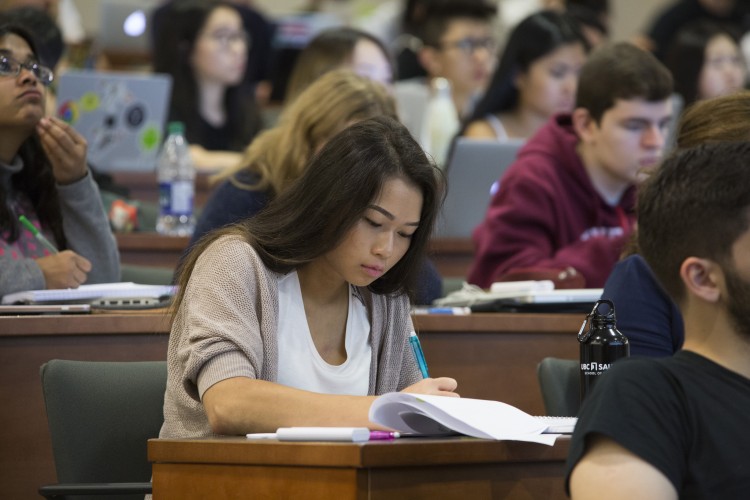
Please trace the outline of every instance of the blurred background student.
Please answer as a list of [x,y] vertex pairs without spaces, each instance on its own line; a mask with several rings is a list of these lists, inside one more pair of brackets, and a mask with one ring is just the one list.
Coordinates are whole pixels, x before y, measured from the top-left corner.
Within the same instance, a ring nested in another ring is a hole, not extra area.
[[531,137],[551,116],[560,113],[570,113],[574,107],[578,76],[588,51],[588,44],[575,21],[564,13],[548,10],[533,14],[523,20],[512,32],[488,88],[469,118],[463,135],[475,138],[488,138],[500,140]]
[[742,34],[750,28],[750,4],[745,0],[675,0],[661,10],[654,18],[644,34],[636,36],[633,41],[642,48],[652,51],[659,59],[664,60],[667,51],[679,31],[690,23],[699,20],[709,20],[735,29]]
[[390,87],[394,77],[394,69],[389,53],[379,39],[361,30],[347,27],[338,27],[325,30],[314,37],[297,58],[286,89],[285,103],[290,103],[309,85],[325,73],[338,68],[348,68],[357,74]]
[[[251,1],[239,0],[229,0],[238,11],[242,19],[244,28],[248,35],[248,58],[243,83],[247,90],[253,93],[259,103],[264,104],[269,101],[271,89],[271,74],[273,51],[272,45],[275,33],[275,25],[253,6]],[[158,40],[158,34],[172,22],[172,12],[176,6],[185,0],[162,0],[159,6],[154,9],[151,16],[151,32],[152,40]]]
[[709,20],[699,20],[688,25],[681,29],[674,38],[665,57],[665,64],[674,76],[675,90],[682,98],[686,107],[698,100],[710,98],[732,93],[744,88],[746,77],[746,69],[737,38],[729,29]]
[[[87,142],[71,127],[59,120],[45,117],[45,94],[53,79],[52,71],[40,63],[32,36],[20,26],[0,25],[0,148],[0,295],[22,290],[76,287],[83,283],[115,282],[120,280],[119,254],[95,183],[86,163]],[[18,220],[22,214],[57,248],[49,248],[42,244]]]
[[180,121],[185,124],[187,137],[196,169],[219,170],[234,165],[240,158],[240,152],[246,147],[261,128],[260,114],[253,94],[247,91],[242,85],[248,58],[248,36],[239,13],[231,3],[218,1],[185,0],[172,7],[169,22],[157,33],[153,51],[154,71],[171,74],[173,81],[169,117],[169,121]]

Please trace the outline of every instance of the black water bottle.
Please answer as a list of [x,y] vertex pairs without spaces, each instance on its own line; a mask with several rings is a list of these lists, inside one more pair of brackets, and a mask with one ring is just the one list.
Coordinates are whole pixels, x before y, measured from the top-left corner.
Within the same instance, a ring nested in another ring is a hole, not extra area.
[[[620,359],[629,356],[629,341],[616,327],[615,307],[611,300],[598,300],[592,311],[586,318],[578,334],[578,338],[580,345],[580,386],[581,402],[590,393],[599,378],[610,368],[611,364]],[[588,322],[589,331],[584,331]]]

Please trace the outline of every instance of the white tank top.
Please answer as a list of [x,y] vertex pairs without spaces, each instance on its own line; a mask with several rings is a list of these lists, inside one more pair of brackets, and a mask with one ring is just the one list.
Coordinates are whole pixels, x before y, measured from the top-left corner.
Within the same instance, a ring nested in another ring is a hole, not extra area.
[[485,119],[493,130],[498,141],[504,141],[509,139],[507,132],[502,122],[497,115],[493,114],[489,114],[485,116]]
[[293,271],[281,279],[278,286],[279,296],[278,347],[279,354],[278,371],[278,383],[296,388],[320,393],[350,395],[368,395],[371,359],[370,326],[365,305],[352,286],[349,298],[345,344],[347,359],[342,365],[329,365],[320,355],[313,342],[307,322],[297,272]]

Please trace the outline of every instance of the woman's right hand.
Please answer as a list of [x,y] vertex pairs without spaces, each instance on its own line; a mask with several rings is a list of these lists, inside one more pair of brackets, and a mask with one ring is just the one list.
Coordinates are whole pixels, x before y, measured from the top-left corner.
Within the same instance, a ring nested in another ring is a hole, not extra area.
[[87,274],[91,271],[92,265],[90,261],[70,250],[64,250],[57,254],[47,256],[39,258],[35,261],[42,271],[44,276],[47,289],[72,288],[76,288],[81,284],[85,282],[87,278]]
[[402,392],[419,394],[432,395],[456,397],[461,397],[455,391],[457,387],[457,382],[455,379],[447,377],[440,377],[438,378],[426,378],[402,390]]

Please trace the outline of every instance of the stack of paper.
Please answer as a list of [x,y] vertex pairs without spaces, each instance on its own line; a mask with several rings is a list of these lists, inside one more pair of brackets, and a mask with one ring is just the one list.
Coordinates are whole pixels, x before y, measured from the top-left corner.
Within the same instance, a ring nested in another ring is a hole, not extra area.
[[559,434],[549,434],[548,430],[572,432],[576,419],[565,417],[534,417],[510,405],[496,401],[402,393],[387,393],[377,398],[370,407],[369,417],[372,422],[395,430],[404,434],[421,435],[432,435],[461,434],[485,439],[527,441],[553,445]]
[[159,285],[145,285],[128,282],[87,285],[82,285],[77,288],[61,289],[35,290],[19,292],[5,295],[2,299],[2,304],[27,304],[77,302],[89,301],[101,298],[130,298],[134,297],[151,298],[159,298],[173,295],[175,291],[175,286]]

